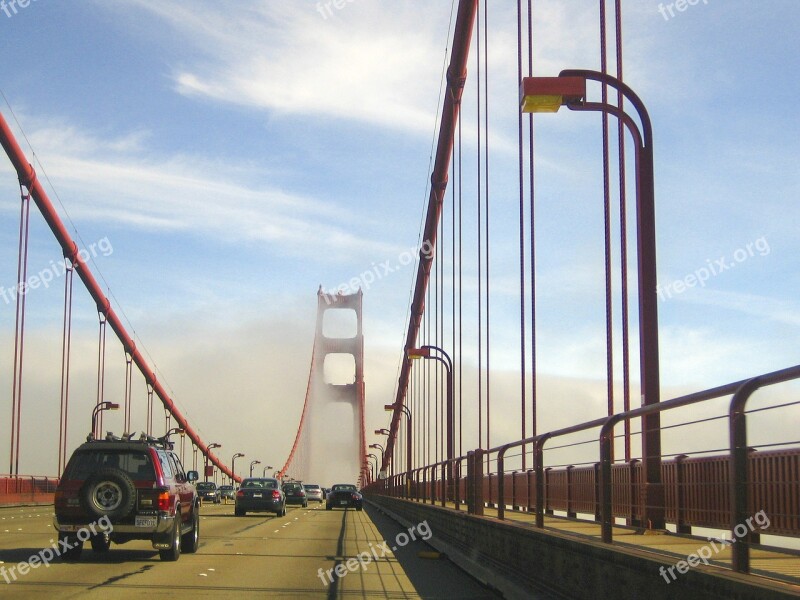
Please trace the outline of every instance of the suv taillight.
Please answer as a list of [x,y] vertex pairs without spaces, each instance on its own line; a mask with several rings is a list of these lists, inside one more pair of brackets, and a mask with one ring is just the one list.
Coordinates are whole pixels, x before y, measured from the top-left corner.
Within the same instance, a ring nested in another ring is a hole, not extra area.
[[280,493],[278,490],[274,490],[273,489],[272,494],[273,499],[279,499],[280,497]]
[[168,492],[161,492],[158,496],[158,510],[163,511],[169,511],[171,503],[170,502],[170,496]]

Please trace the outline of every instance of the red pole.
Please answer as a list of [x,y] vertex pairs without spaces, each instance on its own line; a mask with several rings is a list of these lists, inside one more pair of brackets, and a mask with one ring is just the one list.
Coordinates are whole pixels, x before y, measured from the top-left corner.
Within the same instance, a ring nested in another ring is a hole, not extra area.
[[215,455],[209,453],[207,447],[177,408],[138,349],[110,304],[86,263],[79,254],[77,245],[69,234],[38,179],[34,170],[27,160],[4,117],[0,113],[0,142],[19,176],[20,183],[27,188],[45,220],[62,248],[65,256],[73,263],[76,272],[110,325],[126,351],[162,402],[166,410],[173,415],[177,423],[212,462],[228,475],[234,475]]

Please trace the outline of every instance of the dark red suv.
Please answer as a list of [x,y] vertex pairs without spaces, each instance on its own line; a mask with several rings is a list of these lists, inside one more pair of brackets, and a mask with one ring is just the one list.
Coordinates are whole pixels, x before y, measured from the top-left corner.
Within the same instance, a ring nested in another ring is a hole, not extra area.
[[120,544],[133,540],[149,539],[163,561],[176,561],[182,552],[195,553],[199,546],[200,505],[194,483],[199,478],[196,471],[185,472],[178,457],[166,439],[143,436],[137,440],[109,435],[103,440],[90,440],[78,447],[68,462],[55,494],[55,528],[59,533],[60,554],[63,558],[75,560],[80,557],[84,542],[89,541],[94,552],[106,552],[112,542]]

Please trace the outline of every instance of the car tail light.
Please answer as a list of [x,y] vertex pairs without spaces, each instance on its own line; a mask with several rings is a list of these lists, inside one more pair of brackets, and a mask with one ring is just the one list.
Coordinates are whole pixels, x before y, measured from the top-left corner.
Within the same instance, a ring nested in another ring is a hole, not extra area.
[[355,493],[352,494],[352,498],[353,500],[357,500],[359,499],[359,495]]
[[280,492],[277,490],[273,490],[272,493],[272,498],[275,499],[280,499]]
[[170,496],[168,492],[161,492],[158,496],[158,509],[161,511],[170,511]]
[[236,495],[238,496],[236,497],[244,497],[244,495],[245,495],[243,490],[238,490]]

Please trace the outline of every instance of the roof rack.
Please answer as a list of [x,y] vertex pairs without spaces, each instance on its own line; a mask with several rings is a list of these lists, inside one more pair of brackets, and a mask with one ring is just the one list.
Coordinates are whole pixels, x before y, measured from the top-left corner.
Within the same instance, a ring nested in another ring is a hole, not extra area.
[[174,450],[174,442],[170,441],[167,436],[157,437],[152,436],[142,433],[135,440],[136,433],[125,433],[120,436],[115,435],[109,431],[104,438],[97,439],[90,433],[85,440],[88,442],[136,442],[160,446],[165,449],[170,450]]

